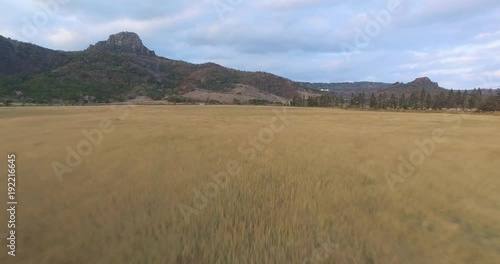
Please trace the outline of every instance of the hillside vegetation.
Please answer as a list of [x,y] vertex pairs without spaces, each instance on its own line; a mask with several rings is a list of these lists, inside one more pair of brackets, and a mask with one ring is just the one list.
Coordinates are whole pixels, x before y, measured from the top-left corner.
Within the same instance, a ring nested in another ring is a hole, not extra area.
[[[320,96],[316,95],[310,96],[295,96],[292,100],[290,104],[297,107],[327,107],[350,108],[366,109],[433,110],[456,109],[466,110],[493,111],[500,111],[500,88],[495,91],[491,89],[483,91],[481,88],[470,90],[446,90],[426,77],[423,77],[409,83],[396,83],[385,88],[381,87],[376,88],[369,84],[368,87],[358,87],[363,83],[351,83],[345,88],[338,88],[324,92]],[[330,86],[320,86],[323,87],[332,87]]]
[[26,43],[0,37],[0,95],[0,99],[31,103],[51,103],[55,102],[73,104],[89,102],[120,102],[140,96],[145,96],[157,100],[170,96],[179,96],[198,89],[226,93],[238,85],[246,85],[263,92],[289,99],[304,92],[312,93],[305,87],[282,77],[262,72],[245,72],[223,67],[214,63],[196,64],[172,60],[156,56],[155,52],[146,48],[135,33],[123,32],[112,36],[106,41],[101,41],[85,50],[77,52],[54,51]]

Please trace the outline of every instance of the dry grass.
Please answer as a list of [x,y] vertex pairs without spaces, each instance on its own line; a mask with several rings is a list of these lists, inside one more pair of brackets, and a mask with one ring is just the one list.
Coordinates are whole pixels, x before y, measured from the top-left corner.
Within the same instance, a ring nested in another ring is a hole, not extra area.
[[[0,255],[0,263],[383,263],[498,263],[500,256],[500,120],[493,116],[471,116],[457,129],[452,129],[453,123],[443,122],[443,114],[357,112],[326,109],[288,109],[289,124],[252,161],[238,151],[238,146],[267,127],[274,114],[270,107],[183,106],[140,106],[131,109],[128,118],[122,118],[109,107],[59,107],[0,109],[1,158],[14,151],[18,161],[18,258],[8,258],[3,238]],[[74,147],[84,138],[80,130],[99,128],[99,120],[111,117],[115,128],[72,173],[64,175],[64,182],[60,183],[51,168],[52,161],[64,162],[67,145]],[[384,176],[386,171],[396,171],[400,155],[407,156],[416,148],[414,140],[429,138],[434,128],[443,128],[447,138],[414,174],[391,191]],[[211,174],[224,170],[231,159],[240,163],[240,174],[230,177],[227,185],[186,223],[179,209],[180,203],[193,206],[194,188],[202,189],[212,182]],[[0,233],[6,233],[6,226],[1,224]],[[2,183],[1,193],[5,193],[6,183]],[[5,207],[5,194],[0,201]],[[0,166],[4,171],[6,160]]]

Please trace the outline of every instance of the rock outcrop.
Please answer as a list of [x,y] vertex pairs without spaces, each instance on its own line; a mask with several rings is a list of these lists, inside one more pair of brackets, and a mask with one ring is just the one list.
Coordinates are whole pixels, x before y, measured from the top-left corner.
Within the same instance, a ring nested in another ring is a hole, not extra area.
[[121,32],[116,34],[110,35],[107,41],[101,41],[95,44],[90,46],[88,50],[107,50],[107,51],[111,50],[126,51],[131,52],[142,55],[146,55],[155,56],[155,52],[150,50],[144,46],[142,41],[139,36],[135,33],[131,32]]
[[422,86],[426,87],[430,87],[439,88],[439,87],[438,83],[434,82],[433,82],[427,77],[423,77],[415,79],[412,83]]

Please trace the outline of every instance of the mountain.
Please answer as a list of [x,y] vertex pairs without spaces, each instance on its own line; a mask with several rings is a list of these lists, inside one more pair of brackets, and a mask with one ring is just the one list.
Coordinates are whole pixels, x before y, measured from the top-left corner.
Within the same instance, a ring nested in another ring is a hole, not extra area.
[[355,93],[376,93],[384,89],[388,88],[391,84],[378,82],[352,82],[330,83],[314,83],[304,82],[299,84],[301,84],[309,88],[319,90],[328,90],[337,94],[348,95]]
[[422,77],[414,80],[414,81],[407,83],[403,83],[397,82],[393,84],[377,82],[364,82],[342,83],[299,83],[309,88],[319,90],[323,90],[327,89],[330,93],[334,93],[338,95],[350,96],[352,94],[357,94],[362,93],[369,94],[373,93],[377,95],[380,94],[393,94],[396,96],[402,95],[403,93],[408,95],[412,93],[419,92],[424,88],[428,94],[435,95],[441,92],[447,92],[448,90],[439,86],[437,83],[433,82],[427,77]]
[[137,34],[130,32],[122,32],[110,36],[107,41],[100,41],[83,51],[70,52],[56,51],[34,45],[0,37],[0,98],[9,98],[38,103],[58,102],[79,103],[90,98],[95,102],[118,102],[141,98],[164,99],[179,101],[218,101],[223,103],[246,102],[256,99],[261,102],[285,102],[294,96],[313,95],[315,91],[292,81],[272,74],[261,72],[246,72],[228,68],[212,63],[196,64],[159,57],[145,46]]
[[398,82],[381,91],[390,94],[410,94],[413,92],[418,92],[424,89],[428,93],[432,95],[438,94],[442,92],[448,92],[447,88],[440,87],[437,82],[433,82],[427,77],[416,78],[414,81],[405,84]]

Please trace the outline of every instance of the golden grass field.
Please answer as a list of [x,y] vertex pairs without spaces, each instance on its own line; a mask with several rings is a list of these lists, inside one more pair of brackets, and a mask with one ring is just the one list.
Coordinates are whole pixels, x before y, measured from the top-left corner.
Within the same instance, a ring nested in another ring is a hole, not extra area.
[[[332,109],[312,109],[233,106],[150,106],[122,107],[101,106],[97,107],[46,107],[0,108],[0,168],[5,175],[8,153],[17,153],[17,257],[8,257],[6,245],[6,177],[0,187],[1,231],[4,235],[0,243],[0,263],[314,263],[500,263],[500,120],[498,116],[478,115],[464,116],[439,113],[408,113],[352,111]],[[74,149],[86,138],[81,131],[99,129],[101,120],[108,118],[112,128],[72,172],[64,173],[60,182],[52,167],[53,161],[66,165],[67,145]],[[434,129],[441,129],[440,139],[444,139],[414,172],[390,188],[386,176],[397,171],[401,156],[406,158],[418,148],[414,140],[432,139]],[[215,185],[211,174],[232,171],[221,186]],[[267,143],[259,142],[252,148],[248,140],[261,134]],[[188,222],[179,208],[191,208]],[[208,198],[196,193],[195,188],[201,191],[212,190]],[[274,109],[282,113],[278,119]]]

